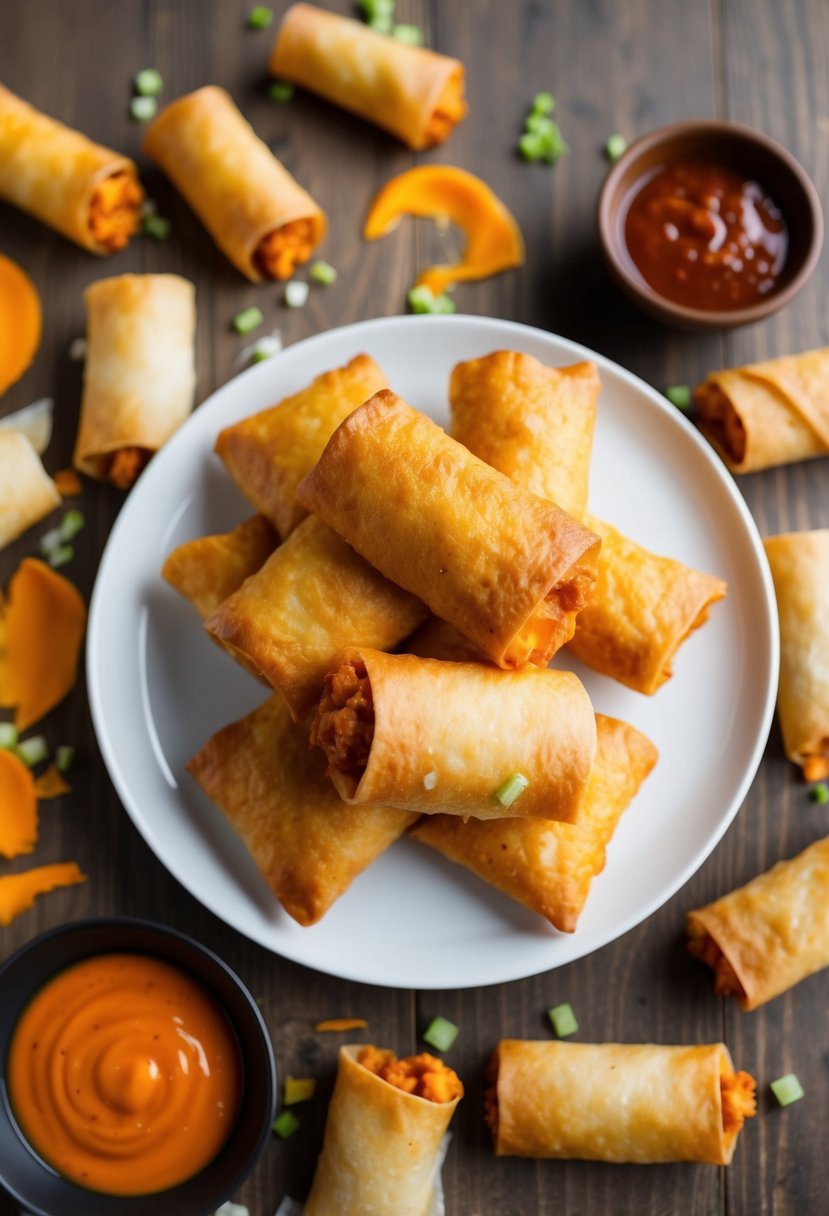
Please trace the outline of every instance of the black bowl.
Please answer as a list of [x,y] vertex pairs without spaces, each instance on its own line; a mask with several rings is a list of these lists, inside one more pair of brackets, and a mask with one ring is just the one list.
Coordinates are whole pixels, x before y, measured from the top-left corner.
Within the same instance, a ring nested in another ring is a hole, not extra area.
[[[218,956],[189,937],[152,922],[126,918],[81,920],[48,932],[23,947],[0,968],[0,1182],[31,1216],[148,1216],[208,1216],[237,1189],[253,1167],[269,1139],[276,1107],[276,1069],[270,1037],[255,1001],[240,980]],[[233,1131],[216,1157],[196,1175],[173,1188],[147,1195],[113,1196],[83,1188],[58,1175],[38,1157],[23,1136],[12,1114],[7,1089],[7,1063],[10,1039],[21,1013],[42,986],[64,969],[87,958],[109,952],[133,952],[153,956],[192,974],[208,991],[226,1015],[236,1034],[242,1067],[242,1103]]]

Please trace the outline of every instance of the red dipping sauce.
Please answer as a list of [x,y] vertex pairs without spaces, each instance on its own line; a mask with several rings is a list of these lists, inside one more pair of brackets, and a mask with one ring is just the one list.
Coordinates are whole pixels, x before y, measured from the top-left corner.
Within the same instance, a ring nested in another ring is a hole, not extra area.
[[718,312],[750,305],[774,290],[786,259],[788,235],[782,213],[758,183],[727,167],[694,160],[677,160],[656,171],[633,197],[624,220],[624,238],[630,257],[648,284],[663,297],[690,308]]

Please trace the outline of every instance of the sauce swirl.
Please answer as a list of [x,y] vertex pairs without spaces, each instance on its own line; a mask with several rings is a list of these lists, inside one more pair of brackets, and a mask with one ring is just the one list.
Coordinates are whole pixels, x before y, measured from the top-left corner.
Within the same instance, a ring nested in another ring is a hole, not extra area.
[[8,1065],[9,1102],[24,1135],[41,1157],[63,1176],[90,1189],[116,1195],[154,1193],[185,1181],[213,1159],[231,1132],[240,1101],[241,1066],[234,1034],[222,1011],[200,985],[186,973],[157,959],[133,954],[111,954],[91,958],[64,971],[44,986],[23,1012],[12,1037]]

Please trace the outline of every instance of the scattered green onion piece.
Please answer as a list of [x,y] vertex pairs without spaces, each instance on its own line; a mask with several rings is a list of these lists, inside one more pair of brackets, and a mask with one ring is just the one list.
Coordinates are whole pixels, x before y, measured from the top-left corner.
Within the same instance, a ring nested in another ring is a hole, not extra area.
[[142,202],[139,214],[142,221],[148,217],[148,216],[156,214],[158,210],[158,206],[155,200],[147,197]]
[[66,564],[72,560],[74,556],[74,549],[72,545],[68,544],[64,544],[59,548],[51,552],[48,557],[49,565],[53,568],[58,568]]
[[142,232],[158,241],[164,241],[168,239],[172,228],[171,220],[151,212],[143,218],[142,225]]
[[56,527],[48,531],[42,535],[39,541],[39,549],[48,557],[59,549],[63,542],[60,532],[60,528]]
[[431,312],[434,301],[434,296],[431,290],[425,285],[418,285],[410,289],[407,296],[407,301],[412,311],[417,314],[425,314]]
[[134,78],[135,91],[140,95],[154,97],[161,93],[163,86],[163,80],[160,73],[155,68],[149,68],[138,71]]
[[295,1133],[300,1126],[300,1121],[294,1113],[290,1110],[284,1109],[273,1123],[273,1130],[281,1139],[286,1139]]
[[269,27],[273,20],[273,13],[271,9],[265,6],[255,6],[248,15],[247,22],[249,28],[256,29],[263,29]]
[[553,164],[570,150],[564,140],[557,124],[551,121],[552,130],[542,133],[541,137],[544,143],[542,158],[547,164]]
[[132,98],[130,105],[130,113],[133,119],[138,122],[146,122],[154,117],[157,111],[157,102],[155,98],[151,96],[139,96]]
[[385,34],[392,34],[393,30],[393,15],[379,14],[369,19],[367,23],[369,27],[377,32]]
[[665,388],[665,395],[670,402],[677,408],[683,411],[687,411],[691,408],[692,398],[690,386],[686,385],[672,385]]
[[422,1036],[424,1042],[441,1052],[446,1052],[452,1047],[459,1033],[459,1028],[449,1020],[441,1016],[434,1017]]
[[250,1216],[249,1210],[246,1206],[228,1201],[220,1206],[215,1212],[215,1216]]
[[309,293],[309,287],[308,283],[300,280],[291,280],[285,284],[284,298],[285,303],[288,307],[295,308],[300,308],[304,306],[307,301]]
[[73,508],[66,512],[59,526],[58,531],[61,543],[65,543],[70,541],[82,530],[85,525],[85,519],[83,513],[79,510]]
[[268,91],[270,99],[276,102],[283,104],[289,103],[294,99],[295,93],[295,88],[293,84],[287,81],[274,81],[270,86]]
[[313,1078],[295,1078],[288,1075],[284,1081],[283,1102],[286,1107],[310,1100],[315,1093],[316,1083]]
[[233,320],[233,327],[238,334],[243,335],[250,333],[256,328],[262,324],[264,320],[264,316],[261,310],[256,306],[250,306],[236,315]]
[[414,24],[404,24],[395,24],[391,32],[394,39],[406,45],[415,46],[422,46],[424,41],[423,33],[420,27]]
[[557,126],[553,120],[543,114],[533,112],[528,116],[525,125],[526,132],[552,138],[557,130]]
[[442,293],[434,297],[433,305],[431,310],[432,314],[439,315],[449,315],[454,314],[457,310],[457,306],[451,297],[446,293]]
[[618,133],[614,133],[607,139],[605,147],[606,156],[611,163],[615,163],[626,151],[628,146],[626,138]]
[[545,143],[542,135],[534,132],[527,132],[519,138],[518,149],[520,154],[523,159],[530,162],[538,162],[544,157]]
[[394,13],[396,0],[359,0],[359,5],[366,20],[369,21],[379,16],[384,16],[393,17]]
[[45,737],[40,734],[21,741],[17,745],[15,749],[17,756],[29,767],[33,767],[48,758],[48,749]]
[[556,1034],[560,1038],[567,1037],[575,1033],[578,1029],[578,1023],[570,1003],[564,1003],[548,1010],[548,1016]]
[[57,747],[55,755],[55,763],[59,772],[64,773],[68,772],[71,768],[74,761],[75,753],[75,748],[71,745],[61,745]]
[[770,1088],[780,1106],[784,1107],[804,1097],[804,1091],[798,1078],[795,1074],[787,1074],[771,1083]]
[[70,360],[76,362],[83,362],[86,357],[88,346],[87,339],[82,337],[77,337],[71,342],[68,353]]
[[521,794],[528,788],[529,781],[522,773],[514,773],[493,793],[493,799],[506,808],[512,805]]
[[280,352],[282,348],[282,344],[281,339],[274,335],[269,335],[258,340],[254,345],[250,355],[250,362],[255,363],[262,362]]
[[812,788],[810,792],[810,799],[819,804],[826,804],[829,800],[829,786],[825,783],[820,783]]
[[5,722],[0,724],[0,749],[11,749],[15,748],[18,742],[18,732],[13,723]]
[[336,280],[338,276],[337,270],[324,260],[319,260],[312,263],[309,269],[309,276],[315,281],[326,286],[332,285]]
[[555,105],[555,100],[552,94],[548,91],[541,91],[534,98],[531,111],[535,114],[547,115],[553,112]]

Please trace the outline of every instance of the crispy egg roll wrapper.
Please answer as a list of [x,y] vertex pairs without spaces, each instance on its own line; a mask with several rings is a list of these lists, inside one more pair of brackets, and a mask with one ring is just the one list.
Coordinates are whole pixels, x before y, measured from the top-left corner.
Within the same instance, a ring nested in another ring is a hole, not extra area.
[[0,548],[4,547],[58,506],[62,500],[53,480],[46,472],[38,455],[27,436],[18,431],[0,429]]
[[689,951],[714,969],[717,995],[733,996],[744,1010],[754,1010],[829,964],[829,836],[812,844],[796,857],[781,862],[743,886],[707,906],[688,913]]
[[[32,215],[90,252],[105,255],[123,247],[139,225],[143,192],[139,184],[136,166],[130,159],[90,140],[86,136],[41,113],[0,84],[0,197]],[[118,204],[123,206],[119,224],[111,225],[111,215],[94,220],[97,209],[105,205],[106,181],[117,177],[120,185]]]
[[220,808],[243,841],[269,887],[289,915],[304,927],[316,923],[351,884],[354,878],[402,834],[414,818],[401,810],[345,806],[326,777],[324,761],[319,752],[308,747],[307,732],[294,724],[282,698],[276,694],[256,710],[215,734],[186,766],[207,796]]
[[[454,663],[351,647],[334,659],[310,738],[325,749],[330,761],[328,772],[342,798],[349,803],[391,805],[427,814],[446,813],[466,818],[493,819],[517,815],[573,822],[577,817],[596,750],[596,725],[591,703],[582,684],[574,674],[529,666],[511,673],[481,663]],[[335,673],[350,667],[357,672],[371,712],[366,715],[344,701]],[[528,787],[507,809],[494,798],[495,792],[516,772],[527,778]],[[368,744],[367,758],[359,749]]]
[[478,457],[539,497],[549,500],[576,517],[582,517],[587,507],[590,463],[600,382],[595,364],[585,362],[561,368],[548,367],[528,354],[499,350],[481,358],[460,363],[453,370],[450,381],[452,423],[449,433]]
[[373,30],[363,22],[343,17],[308,4],[293,4],[284,15],[268,64],[271,74],[292,81],[392,133],[415,151],[443,142],[468,112],[463,93],[464,69],[460,61],[424,48],[410,46]]
[[764,545],[771,569],[779,612],[781,655],[777,705],[786,754],[791,761],[801,766],[806,780],[815,781],[829,776],[829,529],[781,535],[766,539]]
[[621,817],[656,762],[659,753],[647,737],[630,725],[597,713],[597,750],[578,820],[574,825],[530,818],[505,818],[487,822],[471,819],[465,823],[454,815],[423,816],[410,832],[413,838],[435,849],[549,921],[562,932],[574,932],[594,878],[604,869],[606,849]]
[[89,476],[127,486],[139,469],[119,483],[114,460],[119,453],[140,452],[139,466],[158,450],[191,413],[195,387],[194,345],[195,331],[195,289],[191,282],[174,274],[128,274],[92,283],[83,294],[87,310],[87,348],[81,409],[73,459],[75,467]]
[[442,1143],[458,1101],[434,1102],[398,1089],[357,1062],[363,1047],[349,1045],[340,1048],[337,1079],[328,1112],[324,1144],[303,1216],[429,1216]]
[[694,393],[697,419],[702,430],[713,443],[733,473],[745,473],[824,455],[829,451],[829,347],[710,374]]
[[[494,1064],[497,1069],[497,1130],[494,1137],[496,1155],[544,1158],[570,1158],[641,1164],[680,1161],[728,1165],[735,1149],[739,1126],[726,1127],[721,1079],[745,1075],[735,1073],[729,1052],[723,1044],[680,1046],[570,1043],[566,1042],[502,1040],[496,1049]],[[753,1100],[748,1099],[743,1115],[751,1117]]]
[[321,374],[305,389],[273,406],[220,431],[215,448],[241,493],[273,523],[284,540],[308,513],[296,501],[296,487],[317,462],[328,440],[345,417],[380,389],[388,386],[384,373],[369,356],[361,353],[344,366]]
[[208,633],[253,674],[263,677],[284,696],[297,722],[307,716],[319,700],[325,675],[335,655],[350,642],[392,648],[422,620],[427,611],[419,601],[384,578],[333,531],[316,518],[305,519],[261,567],[204,622]]
[[390,391],[384,389],[347,417],[330,439],[317,465],[300,485],[296,494],[301,504],[329,524],[382,573],[426,603],[436,615],[453,624],[501,667],[516,667],[528,661],[542,665],[572,636],[577,612],[582,608],[595,580],[600,541],[571,515],[517,486],[471,454],[424,415],[415,410]]
[[166,581],[191,603],[203,620],[210,616],[226,598],[238,590],[246,579],[258,571],[279,543],[276,534],[268,521],[261,515],[250,518],[228,533],[205,536],[185,542],[172,551],[165,561],[161,572]]
[[[250,126],[225,90],[209,85],[169,103],[146,128],[141,149],[162,168],[198,216],[224,254],[253,283],[272,278],[289,278],[296,265],[306,260],[325,235],[328,221],[313,197],[299,185]],[[302,233],[302,241],[294,246],[296,257],[289,257],[287,265],[270,265],[265,255],[268,240],[281,231],[287,239]]]

